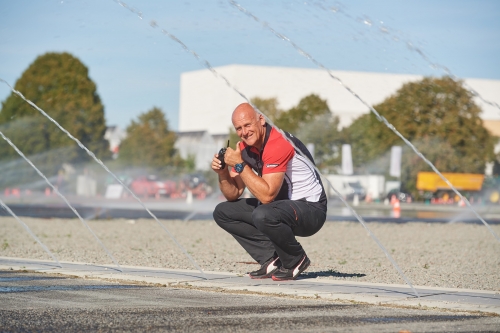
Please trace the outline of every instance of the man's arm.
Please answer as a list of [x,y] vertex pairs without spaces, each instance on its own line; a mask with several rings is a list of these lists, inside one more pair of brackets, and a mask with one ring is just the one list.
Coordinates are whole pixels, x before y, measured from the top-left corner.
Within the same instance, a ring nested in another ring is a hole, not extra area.
[[231,171],[231,175],[235,174],[233,179],[242,181],[243,184],[247,186],[250,191],[260,202],[264,204],[272,202],[280,191],[284,178],[285,172],[279,172],[266,174],[260,177],[253,172],[249,166],[245,166],[244,170],[240,174]]
[[239,176],[233,174],[233,172],[228,171],[229,167],[224,172],[219,174],[219,186],[221,191],[225,197],[229,201],[233,201],[239,198],[242,194],[245,188],[245,184]]
[[219,187],[221,191],[225,198],[229,201],[233,201],[239,198],[245,189],[245,185],[240,178],[230,174],[229,169],[229,165],[222,169],[220,160],[218,158],[218,154],[215,154],[211,164],[213,171],[218,174],[219,182]]
[[[242,194],[245,187],[246,186],[255,197],[263,204],[272,202],[279,192],[284,179],[285,172],[278,172],[266,174],[260,177],[253,172],[250,166],[246,165],[241,173],[236,173],[233,170],[229,171],[229,176],[233,181],[236,187],[240,190],[238,193],[238,197]],[[229,148],[227,148],[225,156],[225,162],[230,166],[232,166],[243,161],[241,156],[240,143],[236,144],[236,150]]]

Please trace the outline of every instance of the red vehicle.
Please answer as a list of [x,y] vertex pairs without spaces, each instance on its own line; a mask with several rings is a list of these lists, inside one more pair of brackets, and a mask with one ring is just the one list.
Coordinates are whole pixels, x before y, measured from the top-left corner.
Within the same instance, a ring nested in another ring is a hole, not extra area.
[[149,176],[143,176],[139,177],[132,181],[130,185],[131,190],[137,195],[143,196],[147,197],[152,196],[158,197],[163,196],[169,197],[172,193],[176,192],[176,183],[170,180],[164,181],[158,180],[156,176],[151,175]]

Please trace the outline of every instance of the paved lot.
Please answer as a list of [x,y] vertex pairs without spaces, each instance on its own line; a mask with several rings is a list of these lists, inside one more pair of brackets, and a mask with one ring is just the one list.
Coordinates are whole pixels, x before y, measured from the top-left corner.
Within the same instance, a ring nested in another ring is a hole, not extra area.
[[40,332],[85,331],[116,332],[169,331],[192,332],[340,332],[419,332],[423,331],[442,332],[494,332],[500,330],[500,317],[474,313],[460,313],[447,311],[415,309],[344,303],[319,299],[314,300],[272,296],[232,294],[225,292],[204,291],[173,287],[158,287],[126,283],[113,283],[99,280],[76,278],[56,274],[1,270],[0,275],[0,332],[18,332],[35,331]]
[[416,287],[413,289],[406,285],[358,282],[310,278],[307,273],[295,281],[275,282],[270,279],[258,280],[252,280],[245,275],[233,273],[185,270],[128,266],[108,266],[69,262],[61,262],[62,268],[52,261],[29,259],[0,257],[0,269],[27,270],[41,272],[58,273],[68,276],[75,276],[112,281],[120,281],[158,284],[173,287],[192,288],[206,290],[223,290],[233,292],[239,292],[314,298],[357,302],[373,304],[437,308],[446,310],[475,311],[500,314],[500,293],[496,291],[474,290],[447,288]]

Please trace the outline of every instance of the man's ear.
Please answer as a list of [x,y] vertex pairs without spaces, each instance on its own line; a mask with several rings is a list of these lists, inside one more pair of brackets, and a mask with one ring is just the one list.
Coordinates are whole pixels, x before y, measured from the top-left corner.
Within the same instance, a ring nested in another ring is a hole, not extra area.
[[265,126],[266,120],[265,122],[265,117],[261,114],[259,114],[260,119],[259,117],[259,119],[261,123],[262,126]]

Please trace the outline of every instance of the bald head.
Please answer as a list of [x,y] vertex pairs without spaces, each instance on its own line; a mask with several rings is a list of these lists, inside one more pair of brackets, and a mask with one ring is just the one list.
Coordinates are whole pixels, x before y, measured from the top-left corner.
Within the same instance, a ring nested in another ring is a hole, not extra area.
[[238,105],[233,112],[232,117],[232,121],[234,125],[235,121],[235,120],[248,119],[257,120],[259,119],[259,115],[257,111],[248,103],[243,103],[239,105]]
[[245,144],[258,148],[262,146],[266,130],[265,129],[265,118],[259,113],[248,103],[242,103],[236,107],[232,115],[232,122],[237,134]]

